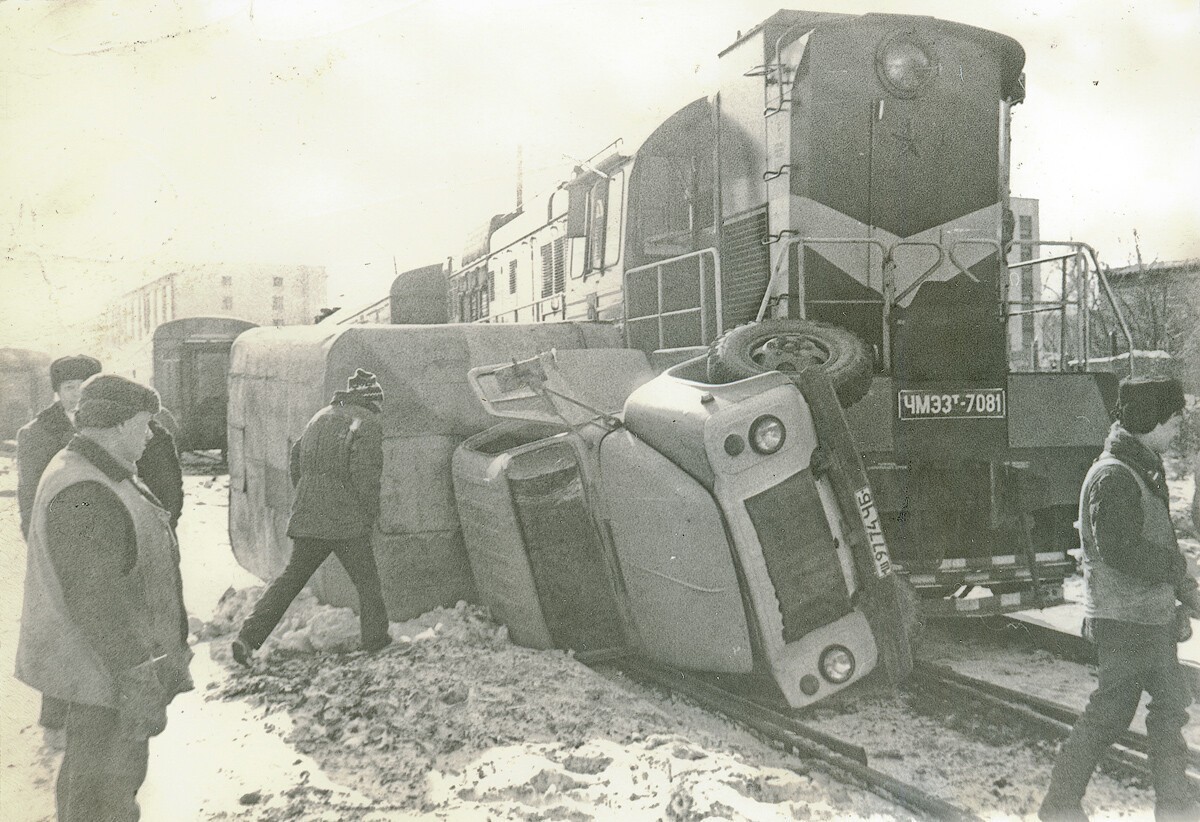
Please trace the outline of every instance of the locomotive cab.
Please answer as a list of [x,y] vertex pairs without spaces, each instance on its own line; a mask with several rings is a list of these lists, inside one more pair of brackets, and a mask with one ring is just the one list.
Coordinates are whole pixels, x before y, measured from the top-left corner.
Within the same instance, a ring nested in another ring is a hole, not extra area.
[[[819,700],[856,682],[882,664],[893,679],[903,679],[912,667],[906,618],[869,486],[829,383],[817,377],[804,390],[777,372],[723,384],[706,382],[704,359],[687,361],[654,377],[640,352],[568,352],[511,365],[473,369],[470,381],[492,414],[523,420],[503,423],[463,443],[454,459],[455,494],[480,598],[507,624],[514,639],[529,645],[599,651],[621,645],[661,664],[696,670],[767,675],[794,708]],[[595,403],[595,383],[613,370],[642,376],[612,414]]]

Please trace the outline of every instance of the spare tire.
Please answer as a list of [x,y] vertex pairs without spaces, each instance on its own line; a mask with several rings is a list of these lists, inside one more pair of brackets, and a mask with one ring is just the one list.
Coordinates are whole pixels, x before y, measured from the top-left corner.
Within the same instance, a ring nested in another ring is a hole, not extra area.
[[834,325],[806,320],[772,319],[733,328],[711,344],[708,356],[708,374],[710,381],[717,383],[741,379],[770,371],[799,375],[811,369],[817,369],[829,377],[843,407],[848,407],[859,401],[869,390],[873,373],[873,357],[871,349],[863,340],[847,329]]

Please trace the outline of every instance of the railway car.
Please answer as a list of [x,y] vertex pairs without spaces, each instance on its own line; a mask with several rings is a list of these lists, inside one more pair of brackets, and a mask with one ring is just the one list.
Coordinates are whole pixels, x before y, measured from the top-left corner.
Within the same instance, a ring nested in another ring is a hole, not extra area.
[[176,437],[179,450],[224,450],[228,447],[226,430],[230,352],[234,340],[244,331],[256,327],[255,323],[231,317],[187,317],[160,324],[153,333],[153,385],[160,394],[163,404],[172,411],[178,426]]
[[[884,14],[851,15],[782,10],[740,36],[719,55],[720,85],[714,94],[681,107],[636,148],[616,142],[583,163],[546,199],[493,218],[470,240],[457,267],[416,270],[396,278],[409,292],[432,293],[431,277],[448,292],[447,321],[490,324],[596,320],[616,323],[626,345],[668,363],[675,352],[705,353],[713,382],[736,380],[759,372],[822,370],[833,380],[869,475],[896,566],[916,589],[930,615],[990,614],[1062,602],[1062,580],[1075,568],[1066,551],[1076,545],[1073,510],[1085,470],[1102,446],[1116,392],[1113,375],[1088,371],[1092,301],[1107,298],[1127,344],[1131,338],[1091,247],[1080,242],[1032,241],[1021,267],[1061,270],[1061,294],[1032,308],[1009,302],[1006,254],[1014,240],[1008,178],[1011,110],[1025,98],[1024,49],[1006,35],[935,18]],[[1053,317],[1061,330],[1061,355],[1055,372],[1017,372],[1008,364],[1007,330],[1031,311]],[[410,322],[405,304],[392,305],[393,322]],[[429,322],[431,301],[423,301],[419,321]]]
[[54,399],[49,374],[50,356],[42,352],[16,348],[0,348],[0,440],[14,439],[20,428],[31,420]]

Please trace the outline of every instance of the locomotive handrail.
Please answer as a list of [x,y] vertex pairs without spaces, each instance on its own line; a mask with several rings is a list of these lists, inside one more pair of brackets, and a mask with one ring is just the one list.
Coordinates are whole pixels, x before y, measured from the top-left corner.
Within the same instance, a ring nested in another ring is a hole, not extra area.
[[699,306],[667,312],[662,311],[663,297],[662,267],[694,257],[700,259],[705,255],[710,255],[713,261],[714,299],[717,308],[715,312],[716,336],[720,336],[724,331],[721,307],[723,303],[720,254],[716,248],[709,247],[629,269],[625,273],[625,280],[628,284],[630,276],[646,271],[655,270],[657,291],[655,313],[631,318],[628,303],[630,290],[627,286],[622,289],[623,311],[626,325],[652,320],[656,321],[660,348],[665,346],[665,330],[662,318],[699,312],[700,320],[701,342],[705,343],[709,340],[707,303],[704,272],[701,266]]
[[1001,242],[993,238],[962,238],[955,241],[950,245],[948,253],[951,263],[963,274],[977,284],[979,280],[955,257],[955,251],[959,245],[967,245],[971,244],[986,245],[995,249],[999,260],[1003,260],[1005,256]]
[[[894,269],[894,253],[895,249],[902,246],[913,247],[933,247],[938,253],[938,259],[912,282],[903,292],[887,300],[885,290],[885,305],[889,312],[892,305],[901,300],[918,287],[935,271],[940,268],[948,253],[941,244],[932,241],[900,240],[892,245],[888,250],[885,260],[885,281],[888,268],[886,264],[890,262]],[[967,272],[954,260],[951,253],[951,261],[973,281],[978,282],[977,278]],[[890,286],[894,291],[894,279]]]
[[[816,244],[870,244],[878,247],[886,264],[890,257],[890,250],[882,241],[872,238],[830,238],[791,236],[800,233],[790,230],[783,230],[777,235],[768,235],[775,238],[772,242],[782,240],[785,244],[785,249],[793,245]],[[781,253],[768,282],[756,316],[756,321],[763,321],[767,309],[775,298],[774,289],[775,281],[779,277],[782,264],[790,256],[786,253]],[[800,276],[803,277],[803,255],[800,255]]]
[[[1097,280],[1107,299],[1130,352],[1134,351],[1134,343],[1130,328],[1103,269],[1099,265],[1097,253],[1093,247],[1081,241],[1040,240],[1024,244],[1054,247],[1065,247],[1075,249],[1073,256],[1086,255],[1096,273]],[[1083,268],[1083,280],[1078,289],[1078,300],[1083,338],[1080,354],[1082,367],[1086,370],[1090,357],[1090,307],[1086,298],[1088,287],[1087,273],[1088,269],[1086,264]],[[1060,370],[1066,370],[1066,360],[1060,347]],[[1130,356],[1130,375],[1135,373],[1134,357]],[[1063,289],[1062,300],[1065,314],[1065,289]],[[1031,265],[1034,261],[1024,261],[1020,265]]]

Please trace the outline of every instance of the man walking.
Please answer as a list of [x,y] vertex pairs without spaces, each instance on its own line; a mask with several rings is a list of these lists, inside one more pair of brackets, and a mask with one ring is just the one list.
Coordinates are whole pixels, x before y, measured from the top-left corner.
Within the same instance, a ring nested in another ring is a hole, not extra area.
[[1079,515],[1085,582],[1085,633],[1095,645],[1099,664],[1097,687],[1058,756],[1039,815],[1042,820],[1087,820],[1080,803],[1097,762],[1131,723],[1144,690],[1152,697],[1146,722],[1157,819],[1197,819],[1200,813],[1186,774],[1189,753],[1182,733],[1191,699],[1188,682],[1177,656],[1176,600],[1182,603],[1183,616],[1200,616],[1200,596],[1177,544],[1168,509],[1168,494],[1161,455],[1179,432],[1185,399],[1179,381],[1166,378],[1127,378],[1120,383],[1117,415],[1103,452],[1088,472],[1081,491]]
[[147,773],[148,737],[163,731],[167,705],[176,694],[193,688],[188,669],[191,654],[179,630],[185,619],[176,547],[169,514],[136,477],[135,466],[149,435],[147,423],[160,406],[156,391],[119,376],[99,373],[82,384],[75,421],[79,431],[49,463],[40,482],[30,516],[25,594],[16,659],[16,677],[45,694],[67,703],[65,752],[56,787],[59,822],[130,821],[138,819],[136,795]]
[[233,657],[238,663],[249,666],[251,654],[262,645],[311,576],[331,553],[337,556],[355,586],[359,599],[362,648],[373,652],[389,645],[388,620],[370,538],[378,515],[382,462],[382,428],[377,416],[382,410],[383,392],[374,375],[359,368],[347,381],[347,390],[335,392],[330,404],[315,414],[291,450],[289,464],[292,483],[297,486],[287,533],[293,542],[292,554],[283,573],[268,587],[232,644]]

